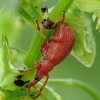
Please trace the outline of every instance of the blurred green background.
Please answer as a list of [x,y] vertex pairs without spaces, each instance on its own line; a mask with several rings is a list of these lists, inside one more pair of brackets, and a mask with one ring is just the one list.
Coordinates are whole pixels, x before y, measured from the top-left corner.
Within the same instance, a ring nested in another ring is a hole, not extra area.
[[[100,39],[100,34],[98,30],[95,30],[96,25],[97,24],[93,22],[92,24],[93,30],[93,34],[96,42],[97,48],[96,53],[96,57],[93,64],[90,68],[88,68],[83,65],[72,56],[70,55],[61,63],[53,69],[50,73],[50,78],[70,78],[75,79],[86,82],[87,83],[94,87],[99,93],[100,87],[100,60],[99,62],[100,58],[100,49],[99,45]],[[52,85],[49,86],[55,90],[58,94],[62,96],[63,100],[92,100],[92,98],[84,91],[83,90],[76,87],[64,85],[63,86],[61,85],[54,85],[50,86]],[[30,44],[34,34],[34,30],[27,24],[25,24],[22,29],[23,30],[19,31],[20,36],[19,37],[15,35],[12,36],[12,39],[17,38],[19,39],[16,41],[16,45],[12,45],[14,44],[9,41],[10,46],[13,47],[17,47],[15,46],[19,44],[20,44],[20,45],[19,49],[20,48],[26,51],[28,50]],[[55,5],[58,0],[43,0],[43,4],[42,2],[41,6],[45,6],[46,5],[47,7],[51,7]],[[10,26],[6,24],[8,23],[7,22],[5,22],[4,27],[5,25]],[[48,100],[53,100],[52,96],[51,98],[50,96],[51,99]],[[2,31],[1,30],[0,28],[0,35]],[[91,15],[90,13],[91,21],[92,19]],[[8,16],[10,15],[6,16],[6,17],[10,17]],[[13,22],[12,24],[14,24]],[[1,36],[0,38],[1,40]],[[6,28],[5,29],[6,31]],[[8,38],[9,40],[9,37]]]

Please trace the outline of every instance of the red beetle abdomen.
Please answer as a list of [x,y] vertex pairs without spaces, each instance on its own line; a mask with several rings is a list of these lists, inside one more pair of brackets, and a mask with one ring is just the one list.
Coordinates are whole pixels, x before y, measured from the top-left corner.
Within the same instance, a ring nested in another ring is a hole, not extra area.
[[[65,59],[72,49],[73,46],[75,41],[74,34],[70,26],[66,23],[61,23],[63,24],[60,24],[51,37],[55,37],[56,41],[56,42],[51,40],[49,41],[48,39],[48,45],[47,45],[43,48],[45,53],[44,58],[45,59],[46,59],[55,65],[59,64],[61,61]],[[58,42],[57,40],[58,37]]]

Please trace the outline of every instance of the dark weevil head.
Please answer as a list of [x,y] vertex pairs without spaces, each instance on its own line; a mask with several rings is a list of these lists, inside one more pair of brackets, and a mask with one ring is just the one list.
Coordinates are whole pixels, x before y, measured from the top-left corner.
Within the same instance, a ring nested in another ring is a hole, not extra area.
[[49,19],[44,19],[42,22],[43,27],[46,29],[52,29],[52,25],[55,23]]
[[44,75],[41,70],[40,68],[39,71],[38,70],[34,78],[33,82],[29,83],[31,84],[26,85],[27,88],[31,88],[29,87],[33,86],[41,80]]
[[[37,66],[37,71],[34,78],[33,82],[32,82],[31,86],[33,86],[42,79],[43,76],[45,75],[43,67],[41,64],[41,61],[39,61],[35,63],[36,68]],[[30,87],[30,85],[27,85],[27,87]]]

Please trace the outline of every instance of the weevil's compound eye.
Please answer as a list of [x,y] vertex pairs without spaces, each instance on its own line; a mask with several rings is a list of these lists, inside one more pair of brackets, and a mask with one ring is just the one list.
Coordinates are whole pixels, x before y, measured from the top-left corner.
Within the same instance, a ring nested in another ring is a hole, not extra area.
[[45,6],[41,8],[41,10],[44,14],[47,10],[48,13],[48,10],[46,6]]
[[37,76],[36,75],[34,79],[37,80],[40,78]]

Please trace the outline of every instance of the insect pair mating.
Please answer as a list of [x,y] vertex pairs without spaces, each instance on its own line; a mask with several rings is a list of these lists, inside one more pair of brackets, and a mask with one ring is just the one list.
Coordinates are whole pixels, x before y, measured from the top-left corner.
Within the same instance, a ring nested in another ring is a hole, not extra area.
[[[43,20],[42,23],[43,27],[46,29],[51,29],[56,28],[55,30],[49,39],[47,41],[46,37],[40,28],[39,23],[39,22],[36,18],[35,20],[37,27],[37,28],[41,35],[44,39],[44,42],[41,44],[40,51],[43,57],[43,59],[39,61],[37,61],[34,63],[35,67],[33,68],[32,68],[25,70],[20,70],[19,69],[20,73],[27,72],[37,69],[37,71],[34,79],[33,82],[29,83],[26,87],[28,88],[28,93],[30,93],[30,87],[34,86],[35,84],[41,80],[43,76],[46,76],[46,79],[43,85],[40,89],[38,94],[37,94],[35,98],[36,98],[41,95],[41,93],[45,86],[49,78],[49,74],[48,73],[58,64],[64,60],[71,51],[75,41],[74,34],[70,26],[65,22],[64,23],[65,16],[65,12],[63,12],[62,16],[56,21],[52,21],[48,18]],[[42,8],[42,12],[46,12],[48,8],[44,7]]]

